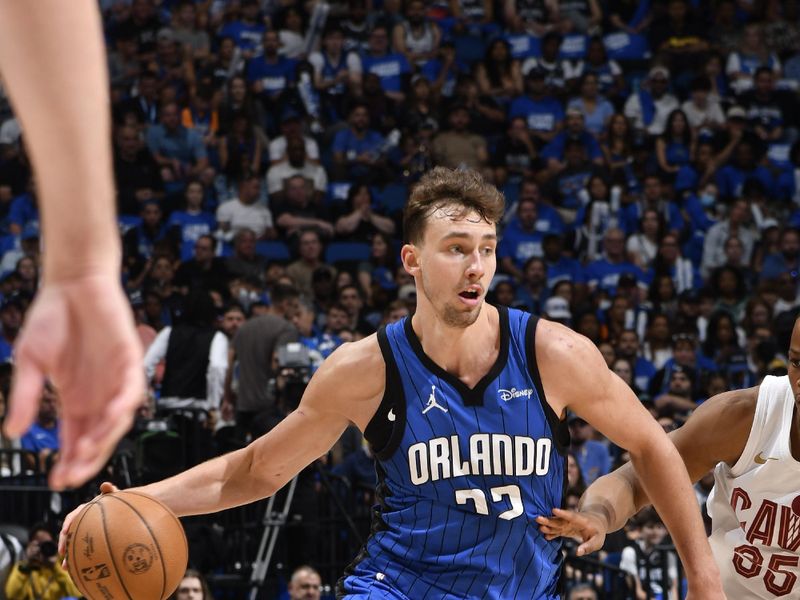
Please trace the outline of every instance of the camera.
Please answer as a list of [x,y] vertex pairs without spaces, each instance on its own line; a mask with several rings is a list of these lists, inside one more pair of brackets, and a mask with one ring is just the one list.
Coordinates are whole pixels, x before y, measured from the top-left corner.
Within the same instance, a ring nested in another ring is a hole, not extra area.
[[49,559],[57,554],[58,550],[56,543],[52,541],[45,541],[40,543],[39,547],[40,555],[45,559]]
[[292,342],[279,347],[277,354],[278,366],[277,391],[283,407],[288,411],[294,410],[298,405],[311,376],[312,364],[309,348],[298,342]]

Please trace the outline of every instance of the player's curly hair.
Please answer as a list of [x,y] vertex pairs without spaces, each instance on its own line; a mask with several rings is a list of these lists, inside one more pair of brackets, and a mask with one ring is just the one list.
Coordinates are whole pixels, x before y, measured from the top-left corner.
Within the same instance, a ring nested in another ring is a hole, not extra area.
[[445,208],[452,209],[454,219],[474,211],[482,219],[491,224],[497,224],[503,216],[505,203],[503,195],[495,186],[485,181],[476,170],[453,170],[443,167],[437,167],[424,175],[413,189],[404,210],[403,227],[405,242],[418,244],[423,238],[426,221],[434,211]]

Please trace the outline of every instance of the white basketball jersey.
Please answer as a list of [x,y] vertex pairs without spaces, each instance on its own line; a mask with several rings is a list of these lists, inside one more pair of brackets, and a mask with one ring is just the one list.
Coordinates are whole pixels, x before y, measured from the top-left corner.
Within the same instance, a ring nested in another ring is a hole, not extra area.
[[721,573],[724,589],[729,599],[752,598],[771,599],[777,597],[800,599],[800,463],[791,456],[790,435],[795,403],[788,377],[767,376],[760,387],[752,428],[742,455],[732,468],[722,462],[715,467],[715,485],[706,503],[712,520],[711,546]]

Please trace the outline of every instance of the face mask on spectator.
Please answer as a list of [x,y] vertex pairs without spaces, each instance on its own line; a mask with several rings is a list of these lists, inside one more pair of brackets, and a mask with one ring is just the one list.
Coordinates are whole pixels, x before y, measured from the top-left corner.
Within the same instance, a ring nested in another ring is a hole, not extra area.
[[703,207],[708,208],[714,205],[716,200],[715,196],[709,193],[703,193],[700,197],[700,201]]

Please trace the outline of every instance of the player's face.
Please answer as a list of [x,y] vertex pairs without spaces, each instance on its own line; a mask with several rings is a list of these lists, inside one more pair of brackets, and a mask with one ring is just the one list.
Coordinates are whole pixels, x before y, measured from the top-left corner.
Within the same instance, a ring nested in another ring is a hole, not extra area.
[[788,368],[788,376],[797,405],[800,406],[800,318],[795,323],[790,345],[788,357],[789,361]]
[[421,246],[407,246],[403,256],[406,268],[415,278],[418,290],[445,324],[452,327],[466,327],[475,322],[480,312],[487,290],[496,270],[496,251],[497,239],[495,225],[486,222],[475,211],[459,216],[460,208],[456,206],[446,206],[437,210],[428,218]]

